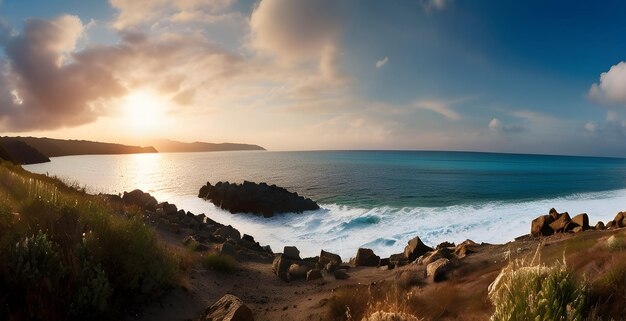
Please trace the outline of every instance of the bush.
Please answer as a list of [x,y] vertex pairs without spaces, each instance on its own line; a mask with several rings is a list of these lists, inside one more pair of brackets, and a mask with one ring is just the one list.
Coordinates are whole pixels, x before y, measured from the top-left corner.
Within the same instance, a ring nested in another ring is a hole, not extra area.
[[530,266],[521,261],[510,263],[499,275],[489,288],[489,298],[495,306],[495,311],[490,320],[494,321],[507,320],[525,320],[548,321],[552,320],[583,321],[587,292],[588,287],[577,282],[572,275],[566,269],[564,264],[560,264],[550,267],[542,265]]
[[226,255],[208,254],[202,258],[202,265],[204,268],[222,273],[233,273],[237,269],[238,265],[237,261],[231,257]]

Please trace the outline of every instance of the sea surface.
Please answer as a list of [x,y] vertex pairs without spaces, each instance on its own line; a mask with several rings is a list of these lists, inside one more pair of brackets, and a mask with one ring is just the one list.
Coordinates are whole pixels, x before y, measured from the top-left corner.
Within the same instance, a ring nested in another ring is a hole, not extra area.
[[[225,224],[231,224],[244,233],[252,234],[261,244],[269,244],[277,253],[286,245],[296,245],[305,256],[317,255],[321,249],[339,253],[346,261],[360,247],[371,247],[379,256],[401,252],[407,241],[417,235],[426,243],[434,246],[443,241],[460,242],[468,238],[478,242],[504,243],[529,232],[531,220],[554,207],[561,212],[566,211],[573,215],[586,211],[590,216],[591,224],[612,219],[619,210],[626,210],[626,159],[458,152],[396,151],[334,151],[288,152],[247,151],[238,152],[176,153],[55,157],[50,163],[23,166],[29,171],[57,176],[86,188],[89,192],[120,193],[138,188],[150,193],[160,201],[168,201],[196,214],[204,213],[213,219]],[[275,184],[316,200],[323,209],[299,214],[282,214],[269,219],[250,215],[232,215],[197,197],[199,188],[208,181],[214,184],[220,181],[241,182],[245,180]]]

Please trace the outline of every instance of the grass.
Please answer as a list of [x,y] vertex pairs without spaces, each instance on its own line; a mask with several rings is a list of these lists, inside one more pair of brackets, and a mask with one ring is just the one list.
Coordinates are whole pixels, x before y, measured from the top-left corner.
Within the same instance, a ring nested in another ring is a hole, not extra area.
[[516,320],[529,320],[544,321],[555,320],[580,321],[584,320],[588,289],[586,285],[577,281],[574,277],[566,268],[564,264],[559,264],[552,266],[528,264],[526,260],[512,262],[506,267],[490,287],[489,292],[489,297],[495,307],[495,312],[489,320],[493,321]]
[[222,273],[231,273],[235,272],[238,268],[238,262],[231,257],[227,255],[211,254],[207,254],[206,256],[202,257],[201,261],[202,265],[205,269],[214,271]]
[[52,320],[117,319],[126,310],[159,295],[176,281],[178,273],[177,258],[173,256],[160,244],[152,230],[144,224],[141,212],[135,209],[115,206],[96,196],[86,194],[56,179],[27,172],[20,167],[0,161],[0,320],[27,320],[31,319]]

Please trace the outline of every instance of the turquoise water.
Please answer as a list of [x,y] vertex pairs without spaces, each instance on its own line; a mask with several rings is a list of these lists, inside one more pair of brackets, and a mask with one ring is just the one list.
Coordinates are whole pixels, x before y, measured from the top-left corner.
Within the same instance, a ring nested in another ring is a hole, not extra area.
[[[370,247],[384,255],[400,251],[407,240],[416,235],[433,244],[444,240],[461,241],[467,238],[488,242],[505,242],[528,232],[530,220],[554,207],[562,211],[590,213],[592,221],[611,219],[617,211],[626,209],[626,159],[456,152],[387,151],[317,151],[313,152],[231,152],[80,156],[53,158],[51,163],[26,166],[28,170],[56,175],[85,186],[92,192],[118,193],[138,188],[151,193],[161,200],[167,200],[195,213],[204,213],[253,235],[263,243],[279,248],[287,244],[295,244],[305,253],[314,255],[321,247],[350,257],[360,245]],[[208,181],[214,183],[221,180],[235,182],[246,180],[280,185],[318,201],[322,206],[321,210],[300,215],[292,214],[280,215],[269,220],[245,215],[231,215],[196,197],[199,188]]]

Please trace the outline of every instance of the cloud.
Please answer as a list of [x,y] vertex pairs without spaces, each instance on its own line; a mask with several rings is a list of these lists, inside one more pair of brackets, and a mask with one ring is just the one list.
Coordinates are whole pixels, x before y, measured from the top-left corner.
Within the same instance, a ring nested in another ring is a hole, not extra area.
[[250,45],[260,53],[272,56],[293,64],[316,62],[321,73],[330,80],[337,80],[342,78],[342,74],[339,70],[339,59],[341,51],[340,38],[342,31],[340,2],[333,0],[303,1],[283,0],[261,0],[250,17],[251,39]]
[[497,132],[512,133],[517,133],[522,132],[526,130],[525,127],[519,124],[505,124],[497,118],[494,118],[489,122],[488,127],[491,131]]
[[586,131],[594,133],[595,132],[598,130],[598,124],[596,122],[592,122],[590,121],[584,125],[584,127]]
[[626,105],[626,62],[623,61],[611,67],[608,72],[605,72],[600,75],[600,82],[592,84],[588,94],[589,98],[594,101],[605,104],[615,104]]
[[375,65],[377,67],[375,68],[380,68],[386,65],[389,61],[388,57],[387,56],[382,59],[377,61]]
[[52,20],[26,19],[22,33],[2,37],[0,43],[6,54],[6,58],[1,61],[0,80],[0,126],[5,130],[21,131],[35,129],[50,129],[68,126],[75,126],[95,120],[100,112],[91,104],[98,100],[118,96],[124,93],[123,87],[101,66],[82,63],[73,59],[71,53],[75,49],[76,43],[83,35],[84,27],[77,16],[64,15]]
[[456,102],[446,102],[434,100],[419,100],[412,103],[415,108],[427,110],[437,113],[451,120],[458,120],[461,118],[459,114],[450,107]]
[[155,24],[170,23],[179,23],[196,22],[213,23],[233,15],[223,11],[229,7],[235,0],[134,0],[130,1],[126,0],[109,0],[110,5],[117,10],[117,14],[112,24],[115,29],[122,30],[135,29],[144,26],[154,26]]

